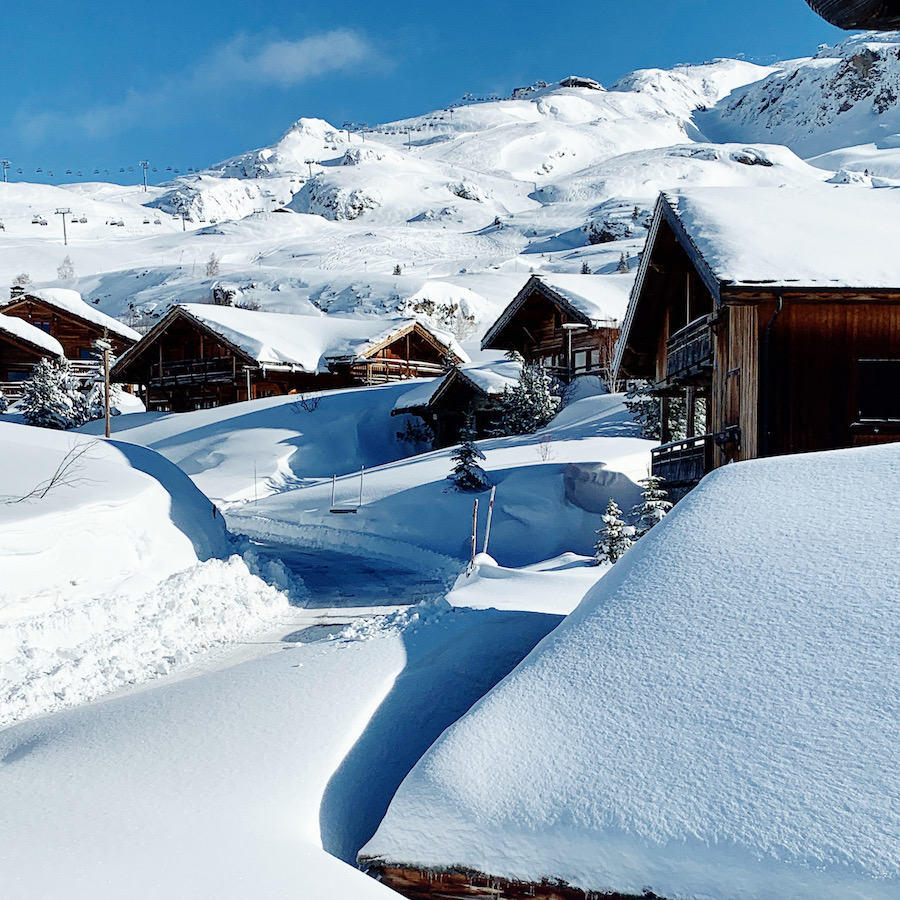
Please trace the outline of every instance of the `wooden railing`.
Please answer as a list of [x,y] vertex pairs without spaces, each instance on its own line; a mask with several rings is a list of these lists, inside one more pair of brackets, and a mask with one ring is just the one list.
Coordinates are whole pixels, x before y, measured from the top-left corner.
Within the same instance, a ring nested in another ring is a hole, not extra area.
[[230,357],[212,357],[212,358],[165,361],[160,364],[151,364],[149,379],[151,386],[168,387],[188,384],[205,383],[220,383],[232,381],[236,376],[234,360]]
[[712,368],[713,340],[712,332],[707,315],[695,320],[671,336],[667,342],[666,377],[669,382],[688,382],[708,372]]
[[430,377],[437,377],[445,374],[445,369],[442,365],[430,362],[413,360],[379,359],[373,359],[351,363],[350,374],[353,380],[369,384],[375,384],[401,380],[405,378]]
[[24,396],[24,381],[11,381],[7,382],[0,382],[0,390],[7,401],[12,402],[19,400]]
[[712,469],[714,440],[714,435],[706,434],[667,443],[652,450],[652,475],[664,478],[664,486],[667,490],[673,488],[693,487]]

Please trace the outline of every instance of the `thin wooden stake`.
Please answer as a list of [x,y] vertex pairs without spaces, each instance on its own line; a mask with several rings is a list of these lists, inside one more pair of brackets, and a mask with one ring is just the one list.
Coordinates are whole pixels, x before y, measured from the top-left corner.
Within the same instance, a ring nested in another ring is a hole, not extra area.
[[359,499],[358,506],[362,507],[361,506],[363,501],[363,482],[365,466],[361,466],[360,476]]
[[474,562],[476,554],[476,542],[477,528],[478,508],[479,502],[477,498],[474,500],[473,515],[473,519],[471,541],[471,557],[469,567],[470,572],[474,567]]
[[335,507],[336,480],[336,473],[332,480],[332,489],[331,508]]
[[491,527],[493,509],[496,491],[496,484],[491,489],[489,503],[489,507],[487,515],[486,528],[482,553],[488,554],[488,545]]

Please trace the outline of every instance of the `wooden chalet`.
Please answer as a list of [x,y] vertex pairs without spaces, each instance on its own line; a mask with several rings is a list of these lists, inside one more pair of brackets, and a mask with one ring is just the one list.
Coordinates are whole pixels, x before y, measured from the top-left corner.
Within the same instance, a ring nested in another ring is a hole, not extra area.
[[64,355],[62,345],[54,338],[43,330],[19,318],[0,314],[0,389],[7,400],[17,400],[23,396],[23,384],[31,375],[34,366],[43,358],[58,359]]
[[505,360],[485,364],[454,367],[437,383],[418,385],[399,398],[391,415],[407,414],[420,417],[434,434],[433,448],[440,448],[458,443],[463,426],[469,417],[476,438],[483,438],[494,434],[500,426],[502,415],[501,403],[506,387],[512,388],[518,383],[521,371],[521,363]]
[[183,304],[173,307],[144,338],[121,357],[112,369],[112,379],[141,385],[148,410],[181,411],[220,406],[244,400],[312,390],[326,390],[444,374],[446,366],[465,361],[465,355],[452,338],[432,331],[416,320],[349,319],[282,314],[203,304]]
[[900,30],[900,5],[894,0],[807,0],[809,6],[822,17],[832,24],[844,29],[883,30]]
[[633,277],[629,275],[554,275],[550,276],[532,276],[484,336],[481,346],[485,350],[517,351],[527,364],[542,364],[548,373],[567,383],[582,373],[598,375],[608,381],[620,322],[624,314]]
[[707,472],[726,463],[775,455],[842,448],[900,439],[900,259],[895,251],[900,239],[900,191],[824,185],[802,190],[787,188],[707,188],[659,198],[615,358],[617,377],[649,380],[665,408],[674,397],[684,398],[687,408],[687,435],[662,434],[663,445],[653,453],[653,470],[675,488],[691,487]]
[[103,313],[83,300],[80,294],[74,290],[53,288],[28,291],[14,289],[10,300],[0,308],[0,313],[25,320],[55,338],[62,347],[67,359],[76,364],[80,361],[96,366],[97,354],[92,345],[98,338],[106,338],[111,342],[113,354],[117,356],[140,340],[140,334],[120,321]]

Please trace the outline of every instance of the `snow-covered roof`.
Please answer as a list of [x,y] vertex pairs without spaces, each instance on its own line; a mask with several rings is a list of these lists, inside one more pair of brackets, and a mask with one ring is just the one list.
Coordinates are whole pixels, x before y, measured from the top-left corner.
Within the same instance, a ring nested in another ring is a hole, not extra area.
[[732,285],[762,285],[766,287],[900,288],[900,187],[869,188],[852,185],[819,185],[807,188],[699,188],[665,195],[667,202],[711,273],[720,283]]
[[503,681],[439,739],[405,779],[364,855],[420,867],[456,865],[529,882],[550,875],[587,890],[680,897],[789,897],[801,900],[835,897],[895,898],[900,886],[900,723],[893,713],[900,701],[898,662],[900,575],[896,527],[871,529],[871,512],[900,470],[900,445],[744,462],[717,470],[602,577],[576,610]]
[[355,319],[326,316],[307,316],[267,312],[204,304],[182,304],[177,307],[233,344],[262,366],[293,366],[308,372],[324,372],[328,370],[328,360],[363,358],[394,337],[418,324],[438,341],[451,349],[462,359],[467,359],[452,337],[436,332],[414,319],[387,319],[379,318]]
[[429,406],[452,378],[461,377],[467,380],[489,397],[502,395],[506,387],[512,387],[518,383],[521,371],[521,365],[518,361],[498,360],[486,363],[465,365],[451,371],[442,379],[435,379],[417,385],[397,399],[393,411],[396,413]]
[[42,352],[54,357],[63,357],[65,354],[62,346],[54,337],[23,319],[0,313],[0,335],[5,334],[12,338],[27,344]]
[[561,274],[541,275],[540,280],[594,322],[622,321],[626,310],[629,296],[634,280],[634,273],[628,274],[600,275]]
[[14,298],[14,303],[31,296],[54,308],[106,329],[111,333],[133,342],[140,341],[141,334],[118,320],[102,312],[84,301],[79,292],[70,289],[56,288],[44,288],[27,291],[22,297]]
[[576,320],[593,327],[620,321],[624,316],[628,303],[628,299],[634,280],[634,274],[598,275],[563,275],[551,274],[531,277],[486,333],[482,341],[482,349],[493,347],[495,341],[535,290],[540,292]]

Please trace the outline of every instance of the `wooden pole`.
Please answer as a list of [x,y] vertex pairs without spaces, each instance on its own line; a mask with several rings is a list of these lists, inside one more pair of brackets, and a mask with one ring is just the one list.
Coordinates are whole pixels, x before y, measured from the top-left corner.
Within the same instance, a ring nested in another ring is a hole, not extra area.
[[363,487],[364,471],[365,467],[361,465],[360,478],[359,497],[358,506],[362,506],[363,496]]
[[332,491],[331,506],[333,509],[335,505],[336,483],[336,475],[333,475],[332,484]]
[[474,500],[472,534],[471,539],[471,548],[470,571],[474,566],[474,562],[476,554],[476,540],[477,528],[478,508],[479,502],[477,498]]
[[494,506],[494,502],[496,491],[496,486],[492,486],[490,494],[489,505],[487,516],[485,536],[482,553],[487,554],[492,519],[492,515]]
[[107,344],[103,351],[104,377],[105,418],[105,438],[111,437],[111,422],[110,399],[110,379],[109,348]]

